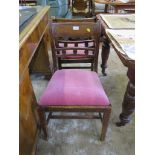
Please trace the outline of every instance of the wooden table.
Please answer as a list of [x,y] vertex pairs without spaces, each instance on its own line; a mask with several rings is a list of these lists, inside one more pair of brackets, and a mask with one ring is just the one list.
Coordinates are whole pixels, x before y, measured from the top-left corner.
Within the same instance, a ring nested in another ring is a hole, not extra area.
[[135,9],[135,2],[132,2],[124,3],[118,0],[94,0],[96,3],[105,4],[105,13],[108,13],[108,5],[112,6],[114,9],[114,13],[118,13],[119,10],[126,9]]
[[[109,57],[110,49],[110,44],[112,44],[112,45],[120,59],[124,65],[124,66],[128,67],[127,75],[129,79],[129,80],[126,91],[124,97],[122,105],[122,112],[120,115],[120,122],[117,123],[118,126],[120,126],[124,125],[129,122],[130,122],[130,117],[133,112],[135,108],[135,61],[133,60],[129,60],[125,55],[121,54],[118,48],[116,48],[116,44],[114,44],[113,40],[112,42],[112,38],[108,35],[106,33],[106,29],[109,28],[105,21],[104,22],[100,15],[97,15],[97,17],[101,22],[102,27],[104,36],[103,37],[102,55],[102,65],[101,63],[102,71],[103,75],[106,75],[105,70],[107,67],[107,62]],[[124,16],[126,16],[125,14]]]
[[20,146],[19,144],[20,155],[31,155],[32,153],[35,149],[35,143],[37,135],[37,130],[39,126],[38,117],[36,111],[35,112],[36,99],[30,78],[30,69],[32,73],[33,72],[38,72],[43,73],[46,75],[52,74],[49,67],[48,50],[50,46],[49,39],[48,13],[50,7],[36,7],[36,8],[38,12],[25,27],[20,33],[19,38],[19,132],[20,130],[19,136]]

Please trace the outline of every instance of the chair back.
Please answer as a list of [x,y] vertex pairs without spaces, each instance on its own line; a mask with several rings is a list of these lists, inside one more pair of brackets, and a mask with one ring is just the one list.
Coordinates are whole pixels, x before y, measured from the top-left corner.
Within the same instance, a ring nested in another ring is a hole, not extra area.
[[50,22],[97,22],[98,19],[96,17],[95,15],[95,17],[87,18],[64,18],[56,17],[52,17],[50,20]]
[[[54,71],[58,69],[67,68],[89,68],[97,72],[98,55],[99,51],[100,28],[100,23],[98,22],[80,22],[76,21],[78,22],[52,22],[50,23],[51,37],[51,43],[52,51],[54,66]],[[72,66],[64,67],[59,63],[87,63],[91,64],[83,67],[81,66]]]

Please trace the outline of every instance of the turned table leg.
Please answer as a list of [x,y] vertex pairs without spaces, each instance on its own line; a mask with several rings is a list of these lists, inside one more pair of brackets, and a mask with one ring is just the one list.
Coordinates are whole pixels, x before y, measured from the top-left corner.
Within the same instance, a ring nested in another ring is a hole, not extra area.
[[105,4],[105,8],[104,12],[107,13],[108,13],[108,4]]
[[105,37],[103,40],[102,50],[101,55],[102,62],[101,66],[102,70],[102,73],[105,77],[107,74],[105,73],[105,69],[107,68],[107,63],[109,56],[110,51],[110,47],[108,39]]
[[116,125],[119,126],[123,126],[128,123],[130,122],[131,118],[131,114],[134,112],[135,108],[135,77],[134,73],[135,75],[135,70],[133,69],[128,69],[128,73],[127,73],[129,80],[126,91],[124,97],[122,105],[122,112],[119,117],[120,118],[120,122],[117,122]]

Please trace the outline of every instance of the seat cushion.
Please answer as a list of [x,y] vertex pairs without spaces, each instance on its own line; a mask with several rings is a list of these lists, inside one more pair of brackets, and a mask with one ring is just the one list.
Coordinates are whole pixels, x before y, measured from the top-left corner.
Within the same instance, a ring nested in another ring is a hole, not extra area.
[[103,88],[99,78],[96,72],[78,69],[62,69],[64,70],[59,70],[55,72],[53,76],[49,82],[47,87],[44,92],[39,101],[39,105],[44,106],[63,106],[67,105],[74,106],[99,106],[108,105],[110,104],[107,96]]

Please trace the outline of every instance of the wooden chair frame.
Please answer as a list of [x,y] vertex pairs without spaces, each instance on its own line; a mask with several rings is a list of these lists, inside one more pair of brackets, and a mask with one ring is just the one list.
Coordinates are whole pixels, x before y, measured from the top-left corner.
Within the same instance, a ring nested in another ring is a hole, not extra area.
[[[75,54],[74,52],[73,56],[79,56],[81,55],[76,55],[76,51],[81,50],[86,50],[86,51],[90,50],[94,51],[95,56],[89,56],[86,54],[84,58],[80,58],[80,59],[75,57],[72,59],[70,59],[66,58],[67,54],[66,56],[64,52],[63,55],[59,55],[54,52],[52,52],[54,64],[54,71],[56,71],[58,69],[75,68],[88,69],[90,68],[93,72],[93,70],[97,72],[98,59],[99,47],[100,28],[100,23],[98,20],[97,24],[94,20],[96,19],[87,19],[82,22],[78,20],[73,20],[75,21],[65,23],[65,20],[61,22],[51,22],[52,31],[51,34],[51,43],[52,51],[58,50],[75,50]],[[67,36],[71,38],[72,36],[74,39],[75,35],[74,33],[77,31],[73,31],[70,29],[74,27],[75,26],[79,26],[81,30],[76,32],[78,33],[77,34],[80,38],[80,40],[78,41],[66,41],[62,42],[67,46],[67,44],[73,43],[76,45],[79,43],[83,43],[87,44],[90,42],[94,42],[95,47],[82,47],[84,48],[79,47],[69,48],[70,47],[59,48],[55,47],[55,43],[54,36],[63,36],[67,37]],[[82,67],[64,67],[61,65],[66,63],[90,63],[91,65],[92,66]],[[84,38],[82,41],[81,37],[86,38],[93,36],[94,34],[94,38],[85,40]],[[91,32],[87,32],[83,33],[84,30],[90,28],[92,29]],[[63,31],[63,27],[65,26],[67,28],[66,32]],[[97,29],[97,28],[99,28],[98,32]]]
[[[101,141],[105,139],[107,129],[110,116],[111,112],[111,105],[103,106],[39,106],[39,104],[38,103],[37,109],[40,121],[40,126],[43,131],[46,140],[48,137],[48,133],[47,126],[50,119],[100,119],[102,124],[102,127],[100,139]],[[52,51],[53,57],[55,57],[54,63],[56,63],[56,59],[57,55],[56,52],[57,48],[53,47],[55,46],[54,41],[52,37],[54,37],[56,35],[57,37],[62,36],[80,37],[89,37],[89,35],[93,35],[96,40],[97,47],[95,47],[96,49],[96,54],[93,56],[95,57],[94,62],[95,66],[91,69],[97,72],[97,62],[99,47],[99,39],[100,25],[97,25],[100,23],[95,23],[87,22],[83,23],[79,22],[56,23],[52,23],[52,21],[50,25],[51,31],[51,41]],[[84,116],[74,115],[76,116],[64,115],[54,115],[53,112],[74,112],[78,113],[82,112],[91,113],[98,113],[98,115],[88,115],[88,114]],[[80,26],[79,33],[77,33],[70,31],[69,27],[72,27],[76,25],[77,27],[77,25]],[[90,32],[89,30],[89,33],[83,31],[83,29],[88,28],[86,27],[92,28]],[[49,114],[47,118],[46,117],[45,112],[49,112]],[[55,70],[59,69],[58,68],[56,64],[55,66]],[[63,31],[62,29],[63,26]]]
[[66,18],[60,18],[54,17],[48,21],[51,23],[52,22],[56,22],[60,23],[63,22],[61,23],[66,22],[82,22],[80,23],[85,22],[97,22],[98,19],[96,17],[86,18],[70,18],[72,19]]
[[[100,119],[102,124],[101,135],[100,134],[100,139],[102,142],[105,138],[107,130],[110,117],[111,111],[111,105],[107,106],[72,106],[49,106],[45,107],[37,106],[37,109],[40,121],[40,127],[42,128],[46,141],[48,138],[48,131],[47,126],[49,122],[50,119]],[[92,113],[96,112],[99,114],[97,115],[87,115],[83,116],[75,115],[53,115],[53,112],[74,112],[78,113],[83,112]],[[46,117],[45,112],[49,112],[49,114],[47,118]]]

